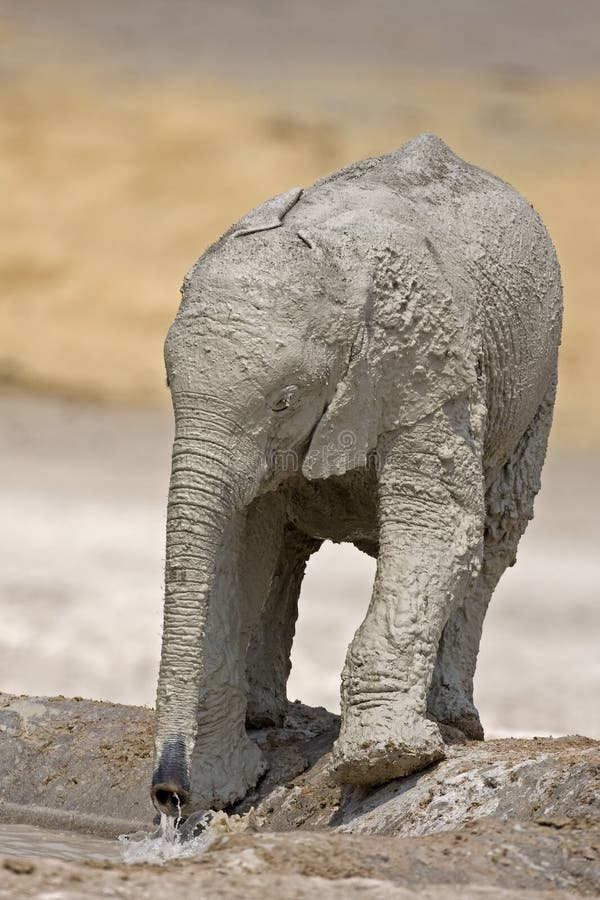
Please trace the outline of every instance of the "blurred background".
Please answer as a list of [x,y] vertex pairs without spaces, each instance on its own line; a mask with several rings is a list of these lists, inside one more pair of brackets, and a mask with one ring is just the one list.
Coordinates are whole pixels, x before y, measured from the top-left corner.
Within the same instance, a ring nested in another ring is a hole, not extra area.
[[[160,648],[164,526],[172,428],[162,357],[163,337],[177,307],[182,276],[210,242],[255,204],[294,185],[302,186],[358,158],[390,151],[421,131],[437,132],[462,156],[511,182],[535,205],[551,231],[563,269],[566,310],[555,426],[535,519],[521,545],[518,564],[504,576],[486,620],[475,696],[488,734],[600,733],[600,526],[600,413],[600,6],[596,0],[318,0],[143,0],[52,0],[0,0],[0,485],[0,691],[67,694],[152,705]],[[289,696],[336,710],[345,648],[368,606],[374,563],[352,547],[327,545],[311,561],[303,587]]]

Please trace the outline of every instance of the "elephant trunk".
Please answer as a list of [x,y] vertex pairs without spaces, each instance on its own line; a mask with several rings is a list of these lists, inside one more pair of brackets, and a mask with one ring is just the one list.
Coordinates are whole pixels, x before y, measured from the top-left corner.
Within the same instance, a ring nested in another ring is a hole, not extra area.
[[227,525],[240,502],[242,481],[239,464],[232,449],[236,443],[231,428],[215,419],[200,421],[197,414],[182,415],[180,409],[177,413],[168,504],[163,638],[156,704],[155,733],[155,765],[152,783],[152,801],[161,814],[177,815],[191,796],[191,759],[197,737],[199,697],[206,686],[206,650],[211,589],[215,574],[217,557]]

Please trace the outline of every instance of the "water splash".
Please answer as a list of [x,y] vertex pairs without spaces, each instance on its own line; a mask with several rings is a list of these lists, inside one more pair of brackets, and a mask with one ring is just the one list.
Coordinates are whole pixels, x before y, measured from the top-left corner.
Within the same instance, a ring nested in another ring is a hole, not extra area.
[[170,817],[162,814],[158,829],[153,832],[139,832],[119,836],[118,840],[123,861],[130,864],[147,863],[162,865],[170,860],[197,856],[206,851],[219,835],[244,831],[248,824],[249,814],[244,816],[229,816],[223,812],[208,811],[197,818],[194,830],[200,829],[200,833],[193,837],[188,837],[182,827],[181,810],[179,806],[178,816]]

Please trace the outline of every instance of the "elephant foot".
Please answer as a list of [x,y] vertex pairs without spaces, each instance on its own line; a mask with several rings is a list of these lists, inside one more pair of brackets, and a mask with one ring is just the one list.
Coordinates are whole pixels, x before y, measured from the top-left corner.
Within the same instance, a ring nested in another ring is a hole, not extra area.
[[484,731],[480,720],[478,711],[474,704],[462,692],[445,687],[439,688],[430,695],[428,703],[428,713],[439,723],[457,729],[465,735],[468,739],[480,741],[484,739]]
[[192,812],[198,809],[222,809],[242,799],[257,783],[268,767],[260,749],[244,734],[243,738],[234,743],[223,746],[220,756],[212,754],[209,761],[203,754],[201,748],[197,747],[192,764],[192,791],[190,800],[187,808]]
[[433,722],[415,713],[402,713],[386,720],[384,710],[356,711],[344,717],[340,735],[333,748],[332,761],[334,773],[339,782],[357,785],[380,784],[418,771],[445,756],[444,744],[438,726]]

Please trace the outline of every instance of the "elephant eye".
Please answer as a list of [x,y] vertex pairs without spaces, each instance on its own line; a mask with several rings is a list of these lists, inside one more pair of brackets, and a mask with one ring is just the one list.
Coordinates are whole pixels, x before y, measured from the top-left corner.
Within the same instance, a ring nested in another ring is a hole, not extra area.
[[271,408],[275,412],[282,412],[288,409],[292,404],[297,392],[297,388],[294,386],[289,386],[284,389]]

